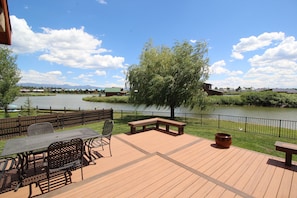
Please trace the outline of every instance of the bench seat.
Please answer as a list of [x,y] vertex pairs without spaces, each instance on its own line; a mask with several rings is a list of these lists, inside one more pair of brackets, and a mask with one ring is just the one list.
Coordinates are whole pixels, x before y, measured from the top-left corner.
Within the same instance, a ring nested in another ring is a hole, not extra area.
[[286,153],[285,165],[286,164],[288,166],[292,166],[292,154],[297,154],[297,145],[295,144],[288,143],[284,142],[277,141],[276,140],[275,145],[276,150],[281,151]]
[[184,133],[184,126],[187,124],[182,122],[171,120],[170,120],[162,118],[156,117],[157,118],[153,118],[128,122],[128,126],[129,125],[131,129],[130,132],[132,133],[136,133],[136,127],[138,127],[142,126],[143,131],[147,130],[146,129],[146,126],[153,125],[155,125],[155,127],[158,131],[160,125],[165,125],[166,127],[166,131],[169,132],[169,126],[174,126],[178,128],[178,134],[180,135]]

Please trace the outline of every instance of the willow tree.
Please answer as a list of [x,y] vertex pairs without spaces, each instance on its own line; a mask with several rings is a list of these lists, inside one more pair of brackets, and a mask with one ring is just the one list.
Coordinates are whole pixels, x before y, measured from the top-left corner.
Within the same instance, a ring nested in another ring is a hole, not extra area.
[[16,62],[16,56],[12,55],[12,51],[9,49],[5,47],[0,47],[0,107],[4,108],[5,111],[5,115],[8,116],[8,113],[7,108],[9,104],[15,100],[19,92],[19,88],[17,85],[20,79],[20,73],[15,62]]
[[206,94],[203,89],[203,84],[208,78],[208,64],[209,60],[207,56],[208,49],[206,42],[197,42],[193,45],[186,41],[184,42],[176,42],[172,48],[161,46],[154,47],[151,41],[146,43],[140,57],[140,63],[137,65],[131,65],[128,70],[127,74],[127,78],[130,88],[130,101],[136,105],[144,104],[147,106],[166,107],[170,107],[170,117],[174,120],[175,114],[175,109],[181,106],[190,107],[191,109],[196,106],[203,108],[205,107],[205,98]]

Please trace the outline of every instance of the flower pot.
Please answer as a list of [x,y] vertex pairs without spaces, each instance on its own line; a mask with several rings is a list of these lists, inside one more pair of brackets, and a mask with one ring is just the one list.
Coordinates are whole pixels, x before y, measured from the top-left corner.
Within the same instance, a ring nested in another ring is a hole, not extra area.
[[224,148],[229,148],[232,143],[232,136],[230,134],[222,133],[216,133],[215,136],[216,145],[219,147]]

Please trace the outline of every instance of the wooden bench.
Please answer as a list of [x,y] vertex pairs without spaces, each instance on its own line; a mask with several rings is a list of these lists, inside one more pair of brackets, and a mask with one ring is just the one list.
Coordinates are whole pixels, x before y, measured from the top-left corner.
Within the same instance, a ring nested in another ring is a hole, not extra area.
[[165,125],[166,127],[166,132],[169,132],[169,126],[174,126],[178,128],[178,134],[180,135],[184,133],[184,126],[187,124],[185,123],[172,120],[165,119],[157,117],[155,118],[153,118],[141,120],[129,122],[128,123],[131,129],[130,132],[132,133],[136,133],[136,127],[141,127],[142,125],[142,130],[145,131],[147,126],[151,125],[155,125],[156,130],[158,130],[160,129],[160,125]]
[[292,164],[292,154],[297,154],[297,145],[295,144],[288,143],[284,142],[276,141],[275,144],[276,150],[281,151],[286,153],[286,156],[285,163],[287,166],[291,166]]

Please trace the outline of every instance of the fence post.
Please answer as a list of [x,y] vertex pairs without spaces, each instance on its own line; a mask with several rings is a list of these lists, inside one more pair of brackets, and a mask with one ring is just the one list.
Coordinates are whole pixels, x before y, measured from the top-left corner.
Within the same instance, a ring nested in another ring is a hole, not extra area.
[[56,114],[56,124],[57,128],[60,128],[60,123],[59,114]]
[[18,116],[18,121],[19,125],[18,123],[19,127],[19,134],[20,136],[22,131],[21,130],[21,119],[20,121],[21,117],[22,116]]
[[218,114],[218,128],[220,128],[220,114]]
[[247,132],[247,117],[245,117],[245,132]]
[[282,120],[279,120],[279,137],[281,137],[281,128]]
[[84,110],[81,115],[82,115],[82,125],[85,125],[85,117]]
[[101,112],[102,114],[101,110],[96,111],[98,112],[98,118],[100,122],[101,119]]
[[111,120],[114,120],[113,114],[113,110],[112,107],[110,111],[111,115]]

